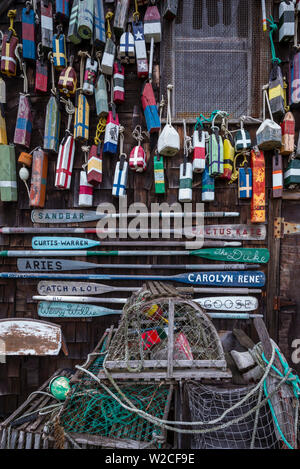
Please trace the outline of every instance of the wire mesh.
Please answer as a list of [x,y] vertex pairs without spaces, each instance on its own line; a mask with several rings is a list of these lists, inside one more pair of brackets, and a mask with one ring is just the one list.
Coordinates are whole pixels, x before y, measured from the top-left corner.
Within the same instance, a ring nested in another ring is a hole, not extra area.
[[[125,310],[120,323],[109,348],[105,362],[105,368],[123,369],[140,371],[152,368],[156,369],[167,368],[171,364],[174,369],[182,367],[206,367],[213,366],[223,368],[226,364],[223,349],[217,332],[212,323],[197,304],[182,299],[158,298],[151,301],[143,301],[134,303]],[[174,306],[171,313],[170,301]]]
[[[227,413],[219,424],[201,426],[202,430],[212,428],[212,431],[192,436],[192,449],[278,449],[287,448],[275,424],[270,408],[268,404],[259,406],[259,391],[257,391],[243,403]],[[230,389],[219,386],[207,386],[196,383],[187,383],[185,388],[188,398],[192,421],[208,422],[219,417],[227,410],[239,403],[255,386],[241,387]],[[294,429],[294,415],[290,411],[293,398],[291,394],[285,394],[287,388],[284,384],[277,397],[278,403],[276,414],[282,430],[286,439],[292,446],[296,447],[296,437]],[[240,420],[226,427],[226,422],[240,418]],[[244,415],[252,410],[249,416]],[[216,430],[211,427],[222,427]]]
[[[165,96],[168,83],[174,83],[173,104],[173,117],[177,119],[198,117],[199,113],[209,116],[214,109],[221,109],[227,111],[231,118],[238,118],[242,115],[251,115],[259,118],[261,88],[267,81],[267,76],[269,68],[266,64],[269,58],[268,50],[269,46],[267,36],[263,36],[261,24],[257,19],[261,16],[260,2],[243,0],[204,1],[200,0],[181,0],[177,18],[172,24],[164,23],[164,40],[161,46],[161,74],[162,78],[161,93]],[[267,0],[267,12],[270,6]]]

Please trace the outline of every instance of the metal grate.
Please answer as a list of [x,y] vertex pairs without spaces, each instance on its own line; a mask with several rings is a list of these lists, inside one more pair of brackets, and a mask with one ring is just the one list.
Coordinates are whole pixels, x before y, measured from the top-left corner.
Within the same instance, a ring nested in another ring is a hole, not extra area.
[[174,119],[194,118],[201,113],[209,116],[214,109],[222,109],[230,113],[230,117],[236,119],[244,114],[258,117],[260,110],[260,91],[263,84],[267,82],[269,68],[266,64],[267,52],[269,44],[267,34],[262,41],[261,19],[260,2],[243,0],[181,0],[177,19],[172,23],[164,23],[164,40],[161,47],[161,68],[162,82],[161,93],[165,95],[167,84],[172,82],[175,86],[173,95],[172,112]]

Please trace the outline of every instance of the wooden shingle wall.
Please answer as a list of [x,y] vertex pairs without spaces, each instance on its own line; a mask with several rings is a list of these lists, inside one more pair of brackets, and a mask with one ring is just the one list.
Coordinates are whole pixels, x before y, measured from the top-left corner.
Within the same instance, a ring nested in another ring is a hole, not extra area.
[[[76,364],[84,360],[88,352],[93,349],[106,327],[119,321],[116,316],[106,317],[90,320],[52,320],[61,324],[69,352],[68,358],[61,352],[58,357],[44,358],[23,357],[8,358],[6,364],[0,364],[0,416],[9,414],[33,391],[59,368],[71,368]],[[158,196],[154,193],[152,160],[156,142],[152,139],[145,146],[148,152],[149,160],[147,171],[141,174],[130,172],[128,183],[128,204],[135,202],[142,202],[149,206],[153,202],[177,203],[179,180],[179,167],[183,157],[182,151],[172,159],[165,158],[167,193],[163,196]],[[271,154],[266,153],[266,172],[268,236],[266,240],[260,243],[250,242],[243,246],[269,247],[271,251],[271,260],[268,266],[261,269],[267,273],[268,299],[265,292],[260,298],[260,308],[264,312],[267,324],[276,341],[278,332],[276,315],[273,310],[273,296],[277,296],[279,283],[277,259],[275,255],[277,249],[273,237],[273,218],[281,211],[281,201],[271,200]],[[8,280],[0,282],[0,318],[13,317],[28,317],[37,318],[37,304],[31,300],[36,291],[37,280]],[[49,164],[46,201],[45,208],[73,208],[77,206],[80,168],[85,160],[79,144],[76,147],[75,161],[70,191],[59,191],[54,186],[54,179],[57,155],[49,153]],[[237,183],[229,184],[217,180],[215,201],[205,206],[206,211],[240,211],[240,217],[229,219],[220,219],[218,223],[250,223],[250,201],[237,199]],[[126,101],[118,109],[120,122],[125,128],[125,151],[128,155],[135,142],[131,135],[133,128],[133,106],[140,103],[139,97],[143,83],[137,79],[135,65],[126,68],[125,83]],[[0,203],[0,226],[31,226],[28,198],[24,184],[18,180],[18,203]],[[28,76],[33,115],[33,131],[31,149],[42,144],[46,106],[49,96],[42,96],[34,94],[34,66],[28,64]],[[13,140],[19,96],[18,92],[22,90],[22,81],[19,77],[6,79],[7,91],[6,121],[9,141]],[[94,192],[94,207],[103,202],[111,202],[117,206],[117,202],[111,195],[112,179],[117,158],[105,155],[103,159],[103,183]],[[0,236],[0,249],[31,248],[31,236],[20,235]],[[229,330],[235,327],[242,327],[256,339],[250,322],[218,320],[215,324],[219,330]],[[90,145],[95,134],[97,122],[93,98],[89,98],[91,112],[90,119]],[[193,185],[194,202],[201,202],[201,175],[195,175]],[[16,258],[0,259],[2,271],[17,271]],[[156,61],[153,85],[158,98],[159,94],[159,48],[156,48]],[[128,259],[128,263],[162,263],[161,259],[149,256],[144,258]],[[185,258],[164,257],[163,263],[186,263]],[[25,1],[17,1],[9,7],[17,8],[19,21],[21,8]],[[0,19],[0,30],[6,30],[8,22],[4,14]],[[203,259],[191,258],[190,263],[206,263]],[[113,258],[106,262],[123,263],[123,259]],[[67,122],[65,113],[61,133],[61,139]],[[257,127],[253,124],[249,129],[253,138]],[[206,224],[217,224],[218,220],[208,219]],[[180,273],[179,271],[164,271],[165,275]],[[19,37],[21,24],[17,21],[16,26]],[[77,56],[74,66],[79,70],[79,60]],[[127,274],[137,273],[128,266]],[[179,125],[181,144],[183,140],[182,129]],[[137,282],[126,282],[127,286],[139,284]],[[106,269],[105,273],[117,273],[113,270]],[[190,125],[188,129],[190,135],[194,126]],[[16,152],[17,158],[21,149],[17,147]],[[158,269],[152,272],[159,274],[162,272]]]

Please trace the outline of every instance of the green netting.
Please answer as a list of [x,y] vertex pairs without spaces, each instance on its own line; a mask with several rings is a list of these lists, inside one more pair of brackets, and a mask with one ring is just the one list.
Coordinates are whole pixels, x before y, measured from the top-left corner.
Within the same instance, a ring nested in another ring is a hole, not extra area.
[[[112,439],[116,438],[148,443],[154,439],[154,434],[156,442],[162,434],[162,429],[140,417],[136,414],[125,409],[103,389],[98,387],[97,383],[86,374],[83,374],[79,383],[72,386],[72,393],[70,399],[60,417],[60,422],[66,432],[71,433],[83,433],[105,437]],[[148,385],[135,383],[127,384],[121,384],[122,391],[135,405],[137,408],[148,412],[156,417],[163,418],[168,397],[169,391],[168,387],[157,384],[152,384]],[[101,351],[86,369],[96,375],[102,369],[105,356],[106,343],[104,341]],[[109,388],[115,392],[114,387]]]
[[[67,406],[61,416],[61,424],[64,428],[66,432],[77,433],[87,433],[104,437],[112,438],[118,438],[145,442],[152,442],[154,435],[161,435],[161,429],[132,412],[125,409],[105,391],[96,387],[89,386],[86,381],[76,385]],[[161,387],[157,384],[149,385],[140,384],[132,383],[134,384],[121,385],[122,391],[134,404],[138,408],[156,416],[156,417],[163,418],[164,413],[169,391],[168,387]]]

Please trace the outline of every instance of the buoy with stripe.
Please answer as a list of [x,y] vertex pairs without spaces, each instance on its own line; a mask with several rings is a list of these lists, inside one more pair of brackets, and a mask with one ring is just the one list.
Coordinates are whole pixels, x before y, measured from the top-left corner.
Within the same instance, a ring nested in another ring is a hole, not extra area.
[[287,155],[291,154],[294,150],[295,140],[295,120],[293,115],[291,112],[287,112],[281,124],[282,138],[282,143],[281,147],[280,152],[283,155]]
[[92,207],[93,203],[93,185],[89,184],[87,178],[87,173],[86,169],[88,162],[88,155],[90,148],[87,146],[82,146],[82,150],[85,156],[85,163],[82,168],[80,172],[80,180],[79,193],[78,206],[81,207]]
[[45,204],[46,190],[47,179],[48,167],[48,155],[40,148],[33,151],[32,168],[31,182],[29,198],[29,205],[32,207],[36,207],[43,208]]
[[125,90],[124,86],[125,76],[124,66],[122,65],[121,64],[120,60],[116,60],[114,63],[113,84],[113,99],[114,103],[118,104],[122,104],[125,100]]
[[208,165],[206,165],[204,170],[202,173],[202,200],[203,202],[207,202],[214,201],[215,195],[215,179],[210,176],[209,174],[209,170]]
[[10,27],[8,28],[8,32],[4,34],[2,39],[1,58],[1,73],[9,77],[16,76],[17,63],[17,59],[15,54],[16,48],[18,44],[18,38],[15,30],[13,27],[13,22],[16,15],[16,10],[9,10],[7,15],[10,20]]
[[128,17],[128,12],[130,4],[130,0],[117,0],[117,3],[115,9],[114,21],[113,28],[116,35],[119,36],[125,31]]
[[105,18],[104,13],[103,0],[94,0],[94,24],[93,37],[94,45],[97,47],[101,46],[101,47],[105,45],[106,40],[105,27]]
[[128,173],[128,163],[126,160],[126,155],[127,154],[123,153],[120,156],[120,160],[117,162],[114,174],[112,193],[113,196],[118,197],[124,197],[126,194],[127,183]]
[[269,99],[271,111],[274,120],[280,123],[285,113],[285,101],[284,82],[280,66],[279,66],[278,62],[273,62],[272,68],[269,79],[268,97]]
[[203,129],[199,128],[195,129],[194,128],[193,137],[193,171],[196,173],[201,173],[204,171],[205,167],[206,146],[205,142],[207,134]]
[[105,77],[101,72],[97,80],[95,90],[96,113],[98,117],[107,117],[109,112],[108,105],[108,99],[107,88],[106,79]]
[[53,54],[50,52],[48,56],[51,64],[52,90],[50,98],[47,104],[46,111],[45,119],[44,136],[44,141],[43,146],[44,150],[49,151],[57,152],[59,147],[59,141],[61,118],[59,98],[59,94],[55,87],[54,74],[54,63]]
[[300,184],[300,159],[291,158],[288,164],[287,168],[284,172],[284,187],[291,189],[295,188],[296,185]]
[[155,193],[158,194],[164,194],[165,192],[165,184],[164,167],[164,163],[163,158],[157,151],[154,157],[154,175]]
[[14,135],[14,143],[30,148],[31,137],[32,133],[32,125],[33,121],[28,91],[28,83],[26,71],[26,64],[16,51],[17,56],[19,60],[21,69],[23,74],[23,91],[24,92],[20,93],[16,124]]
[[41,43],[39,43],[37,52],[38,57],[36,63],[35,87],[35,92],[38,93],[47,93],[48,89],[48,65],[47,60],[45,60],[44,50],[43,52],[42,50]]
[[69,17],[69,0],[56,0],[56,16],[58,20],[66,21]]
[[282,157],[278,150],[276,150],[272,158],[272,194],[273,198],[278,198],[282,197],[283,189],[283,174]]
[[184,119],[183,123],[184,131],[184,157],[183,161],[180,165],[179,184],[179,193],[178,198],[179,202],[192,202],[192,188],[193,170],[192,163],[188,161],[189,154],[192,150],[191,139],[187,134],[186,126],[186,122]]
[[231,137],[225,137],[223,142],[223,146],[224,166],[223,173],[220,178],[230,181],[231,179],[233,169],[235,150],[233,144],[233,143],[230,138]]
[[79,6],[80,0],[74,0],[73,3],[69,22],[68,31],[67,37],[68,41],[76,45],[80,43],[82,39],[78,33],[78,22]]
[[64,138],[60,144],[59,149],[56,168],[55,183],[55,187],[61,189],[66,190],[70,189],[73,166],[74,161],[75,149],[75,140],[70,130],[71,123],[75,110],[73,105],[69,99],[66,105],[66,111],[68,115],[68,123]]
[[141,143],[143,139],[141,126],[137,125],[132,133],[133,138],[137,139],[138,144],[131,150],[129,158],[129,168],[137,172],[142,172],[146,169],[147,163],[146,158],[146,154],[142,146],[141,147]]
[[57,33],[53,35],[53,39],[52,43],[54,66],[57,70],[61,70],[67,66],[66,45],[65,36],[63,33],[62,25],[58,25],[57,28]]
[[22,43],[23,47],[22,52],[24,59],[36,60],[35,33],[35,13],[30,2],[26,2],[26,6],[22,10]]
[[252,196],[252,172],[251,168],[248,167],[245,163],[244,166],[240,167],[238,171],[238,197],[241,198],[251,198]]
[[46,49],[52,49],[53,31],[53,6],[51,1],[47,0],[41,0],[41,39],[42,47]]
[[89,136],[89,114],[90,110],[88,101],[86,97],[83,93],[83,76],[84,64],[86,53],[79,50],[78,54],[81,58],[80,65],[80,86],[79,90],[77,89],[75,97],[75,109],[74,132],[74,138],[80,140],[88,140]]
[[119,119],[114,103],[111,104],[111,109],[108,114],[106,126],[105,130],[104,143],[103,152],[106,153],[113,154],[111,155],[117,154],[118,143],[119,137],[119,127],[120,129]]
[[131,31],[130,26],[128,26],[128,31],[123,33],[121,36],[120,40],[120,44],[119,51],[121,62],[126,64],[130,64],[135,63],[135,48],[134,37]]
[[102,181],[102,158],[103,146],[101,142],[97,145],[95,144],[91,146],[88,159],[87,174],[87,179],[88,183],[94,186],[99,185]]
[[279,10],[279,24],[278,28],[279,32],[279,42],[283,42],[291,40],[294,36],[295,32],[295,9],[294,2],[291,0],[280,1]]
[[7,145],[3,144],[4,145],[0,145],[0,198],[2,202],[16,202],[18,198],[17,183],[16,169],[16,165],[15,146],[12,144]]
[[148,77],[148,60],[147,56],[145,39],[144,34],[144,26],[142,21],[140,21],[140,16],[138,11],[135,11],[133,15],[134,19],[132,25],[134,40],[135,48],[135,52],[137,67],[137,72],[138,78],[144,78]]
[[209,138],[208,150],[208,154],[209,172],[211,177],[216,177],[222,175],[224,169],[223,156],[223,143],[222,138],[219,134],[219,128],[213,125],[211,130],[212,132]]
[[77,76],[74,68],[73,67],[73,63],[74,57],[73,54],[70,58],[70,62],[68,66],[62,70],[59,76],[58,84],[58,88],[60,92],[67,96],[67,97],[72,96],[75,94],[77,86]]
[[83,93],[87,95],[93,95],[96,81],[98,66],[98,61],[95,59],[91,57],[87,57],[85,67],[84,79],[83,84]]
[[91,40],[93,33],[94,11],[94,0],[80,0],[79,4],[78,19],[78,34],[82,39],[87,40]]
[[107,30],[106,35],[107,37],[103,54],[102,58],[101,67],[102,73],[106,74],[107,75],[113,75],[113,66],[116,52],[116,48],[115,44],[112,39],[112,33],[111,29],[110,22],[114,14],[110,11],[106,14],[105,18],[107,22]]

